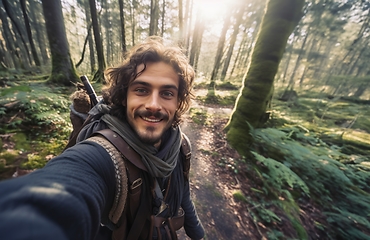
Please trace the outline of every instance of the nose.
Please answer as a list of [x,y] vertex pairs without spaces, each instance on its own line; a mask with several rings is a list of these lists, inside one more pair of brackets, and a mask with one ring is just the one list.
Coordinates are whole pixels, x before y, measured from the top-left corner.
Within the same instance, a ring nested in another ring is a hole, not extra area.
[[160,97],[158,93],[154,93],[154,91],[149,97],[147,103],[146,101],[145,107],[146,109],[153,112],[160,111],[162,108],[160,102]]

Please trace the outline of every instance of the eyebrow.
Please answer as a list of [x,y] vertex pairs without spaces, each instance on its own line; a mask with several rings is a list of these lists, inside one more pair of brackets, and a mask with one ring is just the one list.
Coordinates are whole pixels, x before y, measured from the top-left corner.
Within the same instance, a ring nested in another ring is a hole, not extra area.
[[[147,87],[151,87],[153,86],[149,83],[144,81],[137,80],[134,80],[131,84],[131,86],[140,85],[142,85]],[[172,89],[178,91],[178,87],[174,86],[176,85],[170,84],[165,85],[161,86],[162,89]]]

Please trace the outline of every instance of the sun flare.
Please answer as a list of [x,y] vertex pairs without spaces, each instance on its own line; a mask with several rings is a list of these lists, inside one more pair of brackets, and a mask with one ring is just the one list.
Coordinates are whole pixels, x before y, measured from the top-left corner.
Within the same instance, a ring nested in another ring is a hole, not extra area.
[[202,16],[207,20],[212,20],[217,19],[223,16],[230,5],[230,1],[231,2],[235,0],[202,0],[194,2],[194,6],[197,12],[199,11]]

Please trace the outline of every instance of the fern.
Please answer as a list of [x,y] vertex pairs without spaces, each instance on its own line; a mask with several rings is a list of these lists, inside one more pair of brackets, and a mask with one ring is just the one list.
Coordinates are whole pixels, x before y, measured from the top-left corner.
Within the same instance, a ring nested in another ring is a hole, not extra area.
[[[317,138],[314,133],[310,133],[299,127],[287,127],[280,130],[271,128],[263,129],[252,129],[251,134],[255,140],[255,144],[257,151],[253,152],[257,163],[262,163],[263,167],[258,168],[268,190],[273,192],[284,193],[290,200],[294,201],[293,196],[289,196],[290,192],[299,190],[321,205],[325,209],[325,213],[328,217],[328,221],[331,225],[340,230],[336,232],[338,238],[345,239],[369,239],[370,227],[369,219],[370,215],[370,195],[369,191],[370,179],[370,168],[368,168],[368,161],[365,157],[349,156],[340,152],[340,148],[336,146],[327,147],[327,144]],[[294,217],[290,220],[293,224]]]
[[268,173],[262,173],[268,185],[272,188],[282,193],[285,183],[291,188],[298,188],[302,190],[308,197],[309,195],[309,189],[303,180],[295,173],[288,167],[281,163],[275,160],[270,158],[266,158],[256,152],[252,152],[256,158],[258,162],[263,163],[266,168]]

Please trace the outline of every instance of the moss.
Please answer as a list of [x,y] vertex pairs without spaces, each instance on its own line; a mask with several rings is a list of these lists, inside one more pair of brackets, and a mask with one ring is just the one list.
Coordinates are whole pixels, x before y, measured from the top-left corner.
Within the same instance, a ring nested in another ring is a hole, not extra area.
[[9,165],[13,164],[16,159],[19,155],[16,151],[6,151],[1,153],[0,154],[0,159],[6,160],[5,161],[5,165]]
[[190,110],[190,116],[194,123],[201,125],[206,125],[208,123],[208,119],[209,117],[206,110],[202,109],[198,109],[192,108]]
[[15,141],[15,147],[17,150],[26,151],[30,150],[31,148],[29,141],[30,142],[26,135],[26,134],[20,132],[15,134],[11,137],[11,139],[14,143]]
[[230,90],[238,90],[239,88],[240,87],[236,86],[230,82],[228,81],[229,82],[224,82],[220,84],[217,85],[217,89]]
[[247,200],[243,193],[239,190],[236,190],[235,192],[234,190],[233,197],[235,200],[235,201],[242,202],[247,202]]
[[28,154],[27,157],[28,157],[28,161],[24,163],[22,163],[20,167],[23,169],[29,169],[27,170],[38,169],[44,167],[47,162],[47,160],[38,155],[32,154]]
[[13,94],[17,92],[31,92],[31,88],[29,86],[25,85],[21,85],[17,86],[13,86],[9,88],[2,88],[0,92],[0,96],[4,96],[9,94]]

